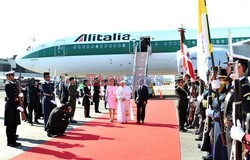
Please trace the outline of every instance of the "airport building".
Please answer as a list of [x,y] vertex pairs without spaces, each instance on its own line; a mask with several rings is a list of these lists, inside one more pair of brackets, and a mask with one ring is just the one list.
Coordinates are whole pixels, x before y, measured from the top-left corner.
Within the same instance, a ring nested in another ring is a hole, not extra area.
[[15,75],[16,77],[14,78],[18,78],[20,75],[25,78],[30,78],[32,77],[38,79],[42,79],[42,74],[34,72],[33,72],[22,67],[17,64],[16,64],[15,60],[16,56],[15,54],[12,58],[6,58],[8,59],[0,58],[0,89],[4,89],[5,81],[6,81],[5,72],[12,70],[13,70],[17,73]]

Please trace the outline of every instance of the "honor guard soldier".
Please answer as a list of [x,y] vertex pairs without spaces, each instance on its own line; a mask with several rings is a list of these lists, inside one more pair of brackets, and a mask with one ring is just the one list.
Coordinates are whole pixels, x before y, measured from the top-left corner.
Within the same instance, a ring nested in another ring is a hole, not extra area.
[[46,131],[46,126],[48,119],[50,113],[54,107],[54,106],[56,103],[54,100],[54,88],[53,84],[50,81],[50,77],[49,72],[44,72],[44,78],[45,82],[42,85],[41,91],[42,93],[42,106],[44,114],[44,123],[45,129]]
[[[232,125],[233,118],[232,114],[233,110],[233,104],[235,96],[234,91],[235,91],[234,86],[235,85],[232,85],[230,90],[227,94],[226,98],[225,99],[225,105],[224,114],[226,126],[226,134],[227,142],[228,154],[232,153],[231,152],[232,146],[232,141],[230,135],[230,131],[233,124]],[[245,75],[245,74],[248,67],[248,60],[250,60],[246,57],[233,54],[232,57],[234,62],[238,61],[238,71],[240,87],[240,91],[239,100],[242,101],[243,99],[243,95],[241,91],[244,91],[244,86],[250,83]],[[243,104],[241,104],[243,111],[241,117],[243,117],[243,122],[247,114],[244,114],[244,108],[248,108]],[[230,68],[231,70],[230,64],[231,63],[227,62],[227,71],[229,75],[231,72]],[[234,75],[232,74],[231,76],[233,80],[234,79]]]
[[213,159],[228,160],[228,158],[227,147],[223,145],[223,143],[220,135],[221,131],[220,124],[221,123],[219,118],[222,116],[218,108],[219,107],[221,108],[221,112],[225,111],[224,110],[224,102],[226,95],[226,87],[225,83],[227,79],[227,73],[226,69],[220,68],[218,68],[217,80],[213,80],[212,83],[212,89],[214,92],[217,88],[218,89],[219,95],[219,99],[220,103],[219,104],[217,98],[214,98],[213,101],[212,106],[213,104],[213,109],[209,108],[206,109],[206,116],[208,116],[212,118],[213,120],[213,138],[212,136],[213,142],[213,156],[212,154]]
[[21,124],[20,123],[20,116],[19,112],[24,110],[23,109],[20,105],[19,107],[19,97],[22,97],[22,94],[18,93],[18,91],[16,83],[14,81],[14,71],[10,71],[5,73],[7,79],[5,87],[6,97],[5,101],[6,99],[4,118],[4,125],[6,126],[7,144],[8,146],[13,147],[17,147],[21,145],[21,143],[16,142],[16,135],[17,125]]

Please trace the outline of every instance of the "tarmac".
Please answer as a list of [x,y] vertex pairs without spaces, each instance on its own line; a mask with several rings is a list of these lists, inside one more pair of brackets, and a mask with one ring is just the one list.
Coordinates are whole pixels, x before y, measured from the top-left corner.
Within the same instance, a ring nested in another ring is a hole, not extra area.
[[[20,126],[19,124],[17,129],[17,133],[19,137],[17,141],[23,144],[18,148],[13,148],[7,146],[5,130],[4,121],[4,112],[5,100],[4,102],[5,92],[0,90],[0,138],[0,160],[7,160],[12,158],[32,148],[37,146],[42,143],[51,139],[51,138],[47,136],[46,132],[44,130],[43,120],[40,119],[39,122],[42,124],[35,124],[31,126],[27,123],[22,121]],[[184,133],[180,132],[179,137],[180,135],[181,156],[181,160],[199,160],[203,156],[207,154],[200,151],[197,147],[200,142],[194,140],[197,136],[193,134],[193,130],[189,130],[188,132]],[[102,100],[99,107],[102,113],[95,113],[92,106],[91,110],[91,114],[92,118],[84,118],[83,114],[84,112],[82,104],[77,106],[74,119],[79,122],[75,124],[70,124],[66,130],[70,130],[83,124],[105,114],[108,114],[108,110],[104,109],[104,103]],[[173,96],[169,96],[171,97],[166,99],[173,99]]]

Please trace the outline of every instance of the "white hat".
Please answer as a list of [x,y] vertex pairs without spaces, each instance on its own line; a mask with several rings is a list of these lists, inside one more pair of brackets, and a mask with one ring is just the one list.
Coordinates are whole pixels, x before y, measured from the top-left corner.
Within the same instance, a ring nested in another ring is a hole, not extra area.
[[4,74],[7,76],[11,74],[15,74],[15,71],[11,70],[13,71],[9,71]]
[[122,83],[126,83],[125,80],[121,80],[120,83],[121,84]]

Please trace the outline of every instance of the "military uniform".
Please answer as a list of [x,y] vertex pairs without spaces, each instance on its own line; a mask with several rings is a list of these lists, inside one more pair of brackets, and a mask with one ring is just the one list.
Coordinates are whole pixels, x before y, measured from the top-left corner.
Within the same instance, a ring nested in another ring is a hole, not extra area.
[[[225,101],[225,110],[224,117],[226,117],[227,121],[230,122],[231,125],[226,126],[226,138],[227,142],[228,154],[230,155],[232,147],[232,139],[230,134],[231,126],[232,128],[233,114],[233,105],[235,93],[234,85],[232,82],[232,85],[229,91],[226,96]],[[239,87],[240,85],[239,93],[240,91],[239,101],[241,101],[244,99],[243,96],[244,90],[246,94],[250,90],[245,88],[248,86],[246,85],[250,83],[249,82],[246,76],[242,75],[239,78],[239,83],[240,81]],[[245,57],[237,55],[233,55],[233,61],[238,61],[239,64],[241,64],[243,72],[245,71],[243,69],[245,65],[246,69],[248,67],[247,64],[248,59]],[[245,110],[249,108],[249,106],[245,106],[244,104],[241,104],[243,110],[241,117],[242,115],[243,123],[246,117],[246,115]],[[249,99],[250,101],[250,96]]]
[[[49,81],[45,81],[42,85],[41,92],[43,97],[42,98],[42,105],[44,116],[44,123],[45,129],[46,131],[46,127],[48,119],[50,113],[53,109],[55,106],[52,102],[54,99],[54,85]],[[44,73],[45,76],[49,75],[49,73]]]
[[[6,83],[5,88],[6,96],[6,100],[4,116],[4,125],[6,126],[7,144],[9,146],[16,147],[20,145],[20,143],[17,143],[16,140],[16,134],[17,126],[21,123],[20,120],[20,114],[18,109],[17,109],[19,105],[18,95],[18,91],[17,86],[14,81],[7,80]],[[7,76],[10,74],[14,74],[14,72],[7,72],[6,75]],[[14,76],[13,77],[14,79]]]
[[[227,147],[223,145],[223,144],[220,133],[221,133],[221,128],[220,123],[224,123],[224,121],[220,122],[220,117],[224,115],[224,114],[223,113],[224,111],[224,101],[226,96],[226,92],[227,90],[225,85],[226,77],[227,79],[227,74],[226,69],[220,68],[218,68],[218,71],[217,78],[220,79],[220,82],[218,87],[219,95],[220,106],[217,105],[219,105],[218,100],[218,98],[214,98],[213,101],[212,106],[213,104],[213,111],[212,109],[213,117],[212,115],[213,121],[213,138],[212,136],[213,144],[213,159],[218,160],[216,159],[224,160],[228,160],[228,158]],[[219,111],[219,109],[220,109],[221,113]],[[223,114],[223,115],[220,115],[221,114]]]

